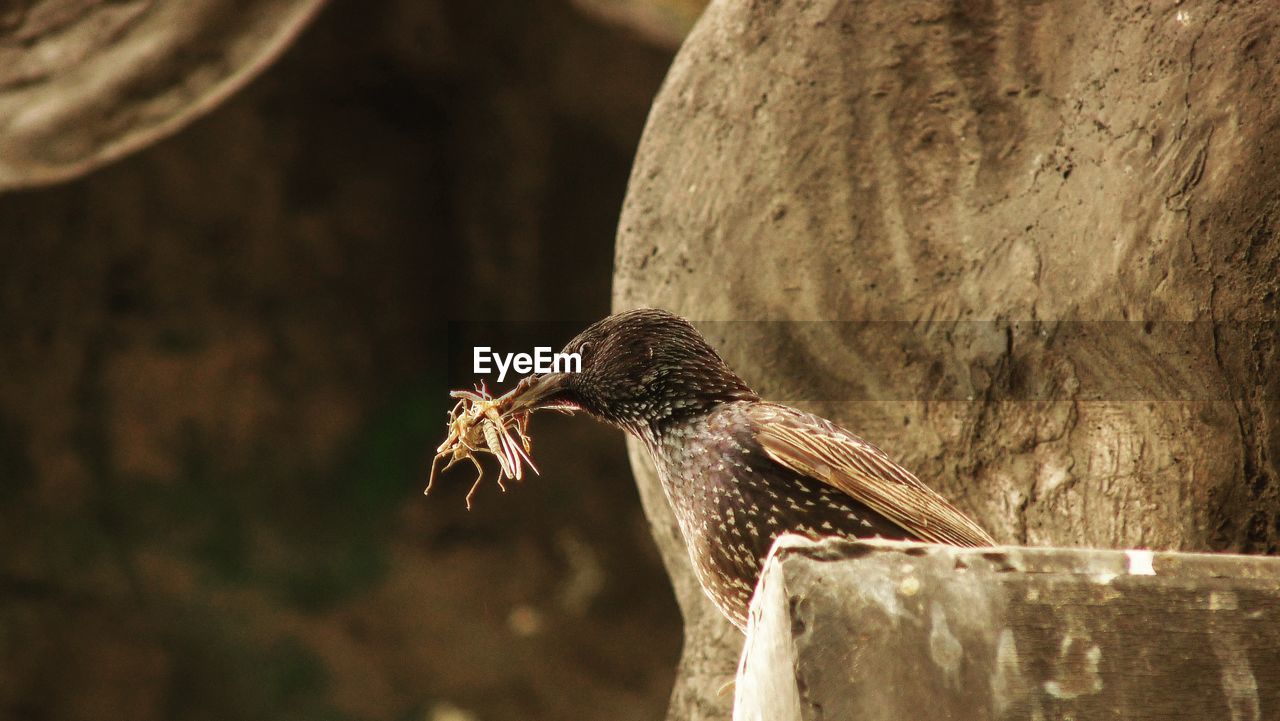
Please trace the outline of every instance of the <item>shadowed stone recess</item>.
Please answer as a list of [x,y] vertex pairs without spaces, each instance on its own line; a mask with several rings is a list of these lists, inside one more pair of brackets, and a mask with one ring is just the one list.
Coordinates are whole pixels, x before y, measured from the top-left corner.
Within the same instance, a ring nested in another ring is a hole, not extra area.
[[67,183],[0,195],[0,719],[160,721],[303,719],[334,721],[465,718],[497,721],[609,719],[653,721],[666,705],[678,653],[679,619],[631,483],[620,435],[583,420],[546,416],[535,423],[536,457],[544,476],[501,492],[489,482],[470,513],[462,503],[475,469],[457,467],[424,499],[428,460],[443,436],[449,389],[470,384],[470,369],[451,377],[446,352],[468,320],[597,318],[607,312],[614,226],[636,140],[670,56],[557,0],[341,2],[332,2],[279,61],[221,106],[163,141]]

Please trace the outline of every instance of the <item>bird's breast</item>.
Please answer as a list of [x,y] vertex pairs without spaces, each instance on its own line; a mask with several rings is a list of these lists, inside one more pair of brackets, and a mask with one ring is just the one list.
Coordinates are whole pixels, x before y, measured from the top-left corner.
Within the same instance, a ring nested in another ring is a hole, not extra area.
[[648,444],[665,492],[680,527],[700,583],[719,608],[736,623],[745,624],[747,608],[764,561],[774,541],[784,533],[797,533],[814,538],[829,536],[862,537],[877,535],[892,536],[898,529],[840,491],[816,479],[800,475],[770,459],[756,442],[750,424],[729,412],[691,419],[686,423],[665,429]]

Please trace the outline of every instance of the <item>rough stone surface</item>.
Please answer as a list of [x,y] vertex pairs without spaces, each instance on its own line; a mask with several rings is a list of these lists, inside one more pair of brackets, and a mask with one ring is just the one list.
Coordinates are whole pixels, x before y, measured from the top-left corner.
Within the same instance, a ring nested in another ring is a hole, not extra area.
[[824,541],[785,537],[774,549],[754,603],[747,645],[736,686],[735,721],[791,721],[827,719],[882,721],[927,717],[969,721],[1007,719],[1124,719],[1132,721],[1198,721],[1205,718],[1250,721],[1277,717],[1280,706],[1280,559],[1251,556],[1039,548],[962,549],[909,543]]
[[288,46],[325,0],[123,0],[17,0],[0,8],[0,191],[73,178],[169,134],[219,104],[255,76]]
[[[1043,3],[863,2],[712,2],[682,48],[650,115],[620,222],[615,271],[614,307],[662,306],[700,322],[731,365],[763,394],[827,415],[875,442],[973,514],[1003,542],[1273,552],[1280,548],[1280,382],[1274,321],[1280,288],[1280,172],[1280,19],[1269,2]],[[669,539],[664,549],[688,618],[685,672],[732,668],[736,643],[702,606],[679,543]],[[671,718],[724,718],[728,708],[715,683],[684,681],[677,690]],[[639,460],[636,472],[659,538],[674,538],[652,471]]]

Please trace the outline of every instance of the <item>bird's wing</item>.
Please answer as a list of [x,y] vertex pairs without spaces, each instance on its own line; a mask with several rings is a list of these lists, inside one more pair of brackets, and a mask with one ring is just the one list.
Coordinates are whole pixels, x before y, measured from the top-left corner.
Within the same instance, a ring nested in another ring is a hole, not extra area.
[[994,539],[964,514],[873,445],[819,417],[774,404],[757,403],[749,411],[753,418],[756,439],[772,460],[798,473],[820,480],[852,497],[923,541],[967,547],[996,545]]

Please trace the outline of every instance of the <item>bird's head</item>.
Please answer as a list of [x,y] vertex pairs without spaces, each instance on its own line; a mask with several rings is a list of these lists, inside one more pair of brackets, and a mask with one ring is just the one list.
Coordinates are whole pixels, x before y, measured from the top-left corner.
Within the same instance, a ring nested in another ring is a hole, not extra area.
[[550,373],[525,378],[513,401],[516,409],[558,408],[580,410],[639,436],[669,420],[705,410],[719,403],[736,400],[755,400],[759,398],[727,365],[688,321],[665,310],[641,309],[611,315],[591,325],[567,344],[562,352],[580,354],[580,371]]

